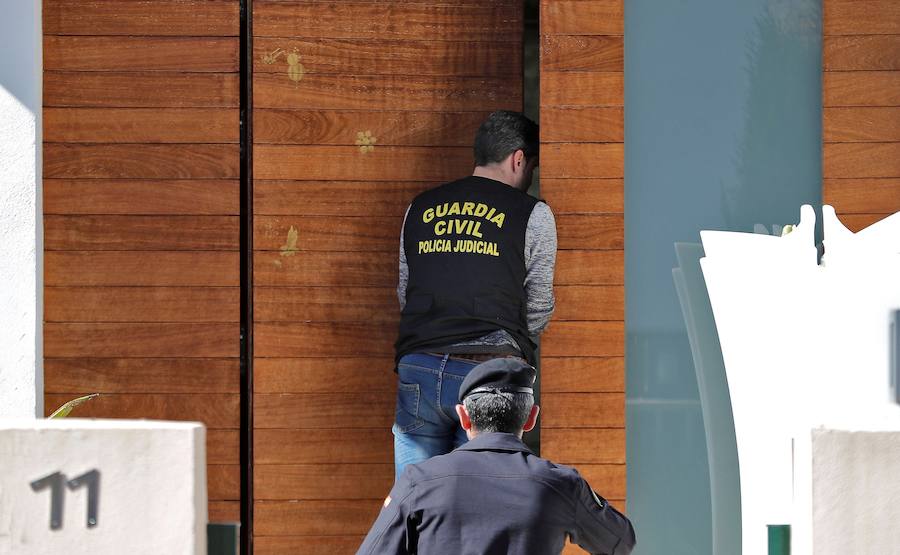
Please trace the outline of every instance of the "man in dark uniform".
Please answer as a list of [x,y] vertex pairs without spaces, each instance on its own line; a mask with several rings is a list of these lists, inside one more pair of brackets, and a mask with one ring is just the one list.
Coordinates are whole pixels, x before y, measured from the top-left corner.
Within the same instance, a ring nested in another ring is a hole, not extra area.
[[535,425],[539,409],[533,402],[532,386],[535,376],[534,367],[511,358],[488,360],[471,371],[461,385],[456,411],[470,441],[450,453],[408,466],[385,500],[382,510],[357,554],[380,554],[527,555],[560,554],[567,537],[590,553],[608,555],[628,555],[635,546],[634,530],[629,520],[596,494],[574,468],[558,465],[534,455],[521,441],[521,434]]

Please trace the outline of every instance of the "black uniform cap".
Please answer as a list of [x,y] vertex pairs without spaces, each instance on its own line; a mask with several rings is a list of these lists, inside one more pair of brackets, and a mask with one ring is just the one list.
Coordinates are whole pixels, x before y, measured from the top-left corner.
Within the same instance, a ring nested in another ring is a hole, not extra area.
[[533,385],[536,375],[535,368],[520,360],[512,358],[499,358],[489,360],[473,368],[464,379],[459,389],[459,399],[461,403],[466,396],[477,393],[490,393],[513,392],[533,393]]

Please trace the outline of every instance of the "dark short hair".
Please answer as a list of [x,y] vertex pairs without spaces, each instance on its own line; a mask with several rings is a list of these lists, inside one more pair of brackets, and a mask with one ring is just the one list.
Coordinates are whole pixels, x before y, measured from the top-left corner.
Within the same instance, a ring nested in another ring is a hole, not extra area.
[[539,126],[533,121],[520,113],[506,110],[499,110],[492,113],[481,125],[476,134],[474,144],[474,156],[476,166],[482,166],[503,161],[507,157],[519,149],[523,150],[526,158],[533,158],[538,156],[539,150]]
[[518,434],[522,431],[534,403],[534,396],[529,393],[498,392],[469,395],[463,401],[475,432],[492,433],[498,432]]

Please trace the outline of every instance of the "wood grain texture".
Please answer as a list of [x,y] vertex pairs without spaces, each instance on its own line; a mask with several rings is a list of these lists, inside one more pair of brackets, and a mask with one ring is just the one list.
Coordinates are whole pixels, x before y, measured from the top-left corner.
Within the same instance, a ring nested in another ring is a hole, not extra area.
[[329,464],[327,465],[259,465],[254,468],[254,498],[260,500],[325,499],[366,499],[383,500],[394,484],[394,464]]
[[389,216],[402,218],[411,200],[419,193],[439,184],[439,182],[422,182],[374,183],[370,181],[345,182],[327,181],[276,181],[256,180],[253,187],[255,215],[344,216],[367,216],[378,217]]
[[608,427],[613,428],[625,428],[625,393],[560,393],[542,392],[541,399],[542,412],[541,417],[541,431],[557,428],[567,429]]
[[624,72],[616,71],[607,72],[587,71],[541,71],[540,91],[542,107],[555,106],[624,106]]
[[544,107],[541,113],[541,138],[544,143],[561,142],[577,143],[582,142],[624,142],[624,108],[616,107]]
[[212,500],[240,500],[240,465],[220,465],[208,464],[207,469],[208,498]]
[[624,0],[595,0],[591,1],[577,0],[555,0],[540,3],[541,33],[545,35],[624,35]]
[[557,286],[553,289],[556,300],[556,306],[553,316],[553,321],[604,320],[625,320],[624,286],[572,286]]
[[476,2],[434,3],[430,2],[321,2],[257,0],[253,6],[254,37],[283,37],[373,39],[425,39],[517,42],[521,40],[522,10],[520,3],[504,0],[487,4]]
[[895,178],[891,179],[824,179],[823,184],[823,202],[834,206],[837,212],[842,215],[874,212],[873,208],[877,207],[879,212],[892,213],[900,210],[900,179]]
[[240,289],[236,287],[46,287],[44,291],[44,322],[240,322]]
[[624,285],[624,251],[572,250],[560,250],[557,254],[557,264],[555,274],[555,284],[560,285]]
[[375,520],[382,506],[383,500],[361,499],[352,500],[302,500],[289,502],[277,501],[257,501],[254,505],[254,532],[259,535],[324,535],[365,534]]
[[[324,323],[314,322],[306,323],[260,322],[255,325],[255,336],[254,351],[256,357],[292,357],[389,356],[393,354],[393,345],[396,338],[396,329],[392,326],[364,323]],[[352,351],[348,349],[348,345],[353,345]]]
[[237,251],[239,247],[239,216],[186,216],[78,215],[74,216],[46,215],[44,219],[45,250],[50,251],[74,251],[78,250],[109,251],[168,250]]
[[235,73],[239,72],[239,39],[234,37],[160,36],[69,36],[45,35],[43,39],[44,71],[128,71],[132,72],[165,71]]
[[210,109],[192,108],[46,108],[43,112],[44,142],[79,143],[238,143],[240,123],[238,110],[229,108],[214,108]]
[[823,29],[825,35],[900,34],[900,4],[892,0],[829,0],[823,4]]
[[254,322],[369,322],[390,327],[398,325],[400,309],[396,289],[392,287],[358,287],[336,288],[328,286],[283,288],[258,287],[254,289]]
[[208,429],[206,433],[207,437],[207,460],[208,464],[239,464],[239,430],[231,429]]
[[231,73],[192,73],[170,72],[137,73],[115,72],[48,72],[44,72],[44,107],[198,107],[202,108],[223,107],[237,108],[239,104],[239,75]]
[[185,215],[189,214],[208,215],[239,215],[239,180],[148,180],[44,179],[43,184],[43,206],[45,215],[88,214],[134,214]]
[[510,79],[506,77],[459,77],[416,75],[405,76],[391,75],[349,75],[306,74],[296,83],[283,74],[256,74],[253,80],[255,108],[354,109],[364,107],[368,110],[396,110],[399,105],[410,111],[492,111],[496,109],[515,109],[521,106],[522,98],[520,90],[509,88]]
[[380,429],[308,430],[263,429],[254,431],[254,445],[255,461],[256,465],[275,464],[340,464],[373,463],[388,464],[393,462],[393,437],[389,428]]
[[624,322],[609,321],[599,321],[595,322],[556,322],[547,328],[542,337],[541,348],[542,356],[570,356],[574,354],[581,356],[624,356],[624,347],[625,335]]
[[624,179],[579,179],[557,178],[541,176],[541,192],[544,199],[550,206],[557,217],[564,214],[624,213]]
[[[399,237],[403,221],[401,217],[283,216],[257,216],[254,220],[254,250],[282,251],[286,248],[292,247],[300,251],[343,251],[366,252],[374,257],[376,252],[397,254],[399,247]],[[288,236],[292,228],[296,231],[296,242],[289,242]]]
[[239,286],[239,256],[237,252],[180,252],[146,251],[142,252],[112,251],[77,252],[51,251],[44,254],[44,286]]
[[590,485],[600,495],[607,499],[624,499],[626,495],[626,466],[623,464],[580,464],[577,469],[580,474]]
[[307,555],[319,555],[352,554],[357,550],[363,541],[365,535],[332,536],[254,536],[254,554],[259,555],[293,555],[300,553]]
[[[254,40],[254,73],[273,73],[285,75],[290,67],[287,58],[290,53],[297,54],[305,72],[320,74],[351,75],[427,75],[461,76],[504,75],[512,77],[517,76],[522,67],[520,43],[507,41],[478,42],[465,40],[432,40],[365,38],[258,38]],[[264,60],[277,58],[269,64]]]
[[51,143],[44,145],[44,177],[49,178],[114,178],[169,179],[202,178],[223,179],[239,177],[239,145],[198,144],[172,145],[79,145]]
[[392,356],[376,358],[364,357],[342,358],[261,358],[254,361],[254,392],[259,393],[330,393],[355,389],[359,391],[396,393],[397,376],[393,371],[394,361]]
[[900,72],[884,71],[855,71],[853,72],[824,72],[823,77],[823,106],[827,107],[842,106],[900,106]]
[[[207,394],[108,394],[97,397],[75,409],[71,417],[88,418],[113,418],[154,419],[203,422],[208,428],[225,429],[239,429],[240,421],[239,395]],[[69,395],[47,394],[45,398],[45,414],[49,415],[55,409],[71,399]]]
[[611,71],[618,72],[624,70],[624,41],[622,36],[581,36],[559,35],[542,35],[541,40],[541,71]]
[[359,132],[369,131],[377,140],[376,145],[413,146],[449,146],[470,147],[476,130],[488,114],[484,112],[448,112],[317,110],[258,109],[254,113],[254,141],[258,144],[266,143],[320,145],[346,145],[355,146]]
[[179,357],[239,357],[239,331],[238,323],[44,323],[44,356],[63,358],[112,357],[145,357],[156,358]]
[[840,215],[841,220],[850,231],[857,232],[878,222],[888,216],[887,214],[850,214],[846,215]]
[[210,523],[221,522],[240,522],[241,516],[240,501],[210,501],[208,504],[208,518]]
[[823,148],[823,174],[829,178],[861,178],[900,177],[900,143],[826,143]]
[[83,0],[76,2],[65,0],[43,0],[43,31],[47,34],[72,35],[174,35],[197,36],[238,36],[240,31],[239,22],[239,2],[232,0],[155,0],[151,2],[136,0]]
[[879,142],[900,141],[900,107],[832,107],[823,109],[823,138],[825,142]]
[[561,214],[556,217],[559,249],[603,249],[620,250],[624,248],[624,239],[625,227],[624,214],[606,214],[582,215]]
[[624,143],[567,143],[553,144],[543,144],[541,155],[541,175],[547,175],[557,178],[622,178],[624,174]]
[[275,252],[259,252],[254,255],[254,281],[257,286],[319,286],[326,283],[334,287],[355,286],[367,286],[396,287],[398,278],[398,261],[391,256],[368,256],[364,253],[348,252],[298,252],[292,256],[284,256]]
[[624,357],[579,357],[575,356],[559,357],[541,356],[541,393],[568,392],[625,392],[625,364]]
[[189,359],[181,358],[156,359],[140,358],[96,358],[62,359],[47,358],[44,362],[45,392],[50,393],[71,393],[87,389],[101,393],[126,393],[139,391],[145,393],[239,393],[239,360],[234,358],[214,359],[193,358]]
[[263,394],[254,394],[254,425],[256,429],[269,428],[294,429],[327,429],[390,428],[394,421],[396,405],[396,394],[392,392],[360,392],[356,393],[332,392],[333,393]]
[[891,70],[900,70],[900,35],[857,35],[855,36],[825,36],[823,40],[823,56],[825,71]]
[[576,429],[569,429],[561,428],[542,430],[541,438],[541,456],[557,463],[571,465],[590,464],[625,463],[625,429],[620,428]]

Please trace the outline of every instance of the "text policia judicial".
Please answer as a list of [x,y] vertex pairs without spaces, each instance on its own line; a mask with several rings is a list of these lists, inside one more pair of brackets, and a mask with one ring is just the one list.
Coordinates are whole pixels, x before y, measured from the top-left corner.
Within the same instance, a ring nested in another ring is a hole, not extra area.
[[[498,243],[483,240],[481,229],[483,221],[496,225],[498,229],[502,227],[505,220],[505,214],[483,203],[469,202],[443,203],[425,210],[422,216],[423,223],[429,224],[434,222],[435,239],[418,241],[418,254],[437,253],[467,253],[499,256]],[[448,235],[467,236],[479,239],[448,239]],[[451,218],[451,216],[468,216],[478,219],[460,218]]]

